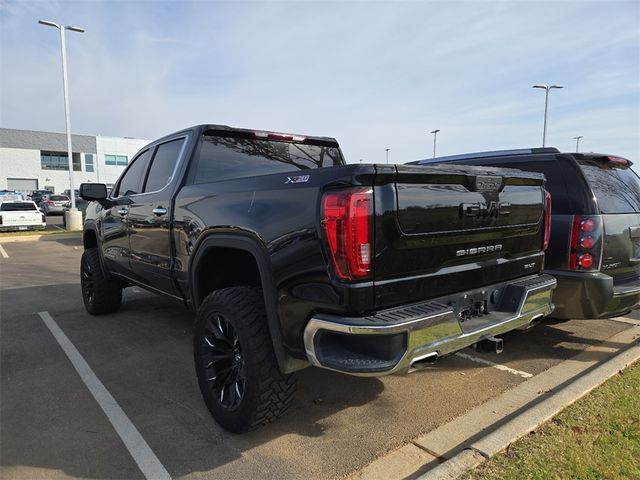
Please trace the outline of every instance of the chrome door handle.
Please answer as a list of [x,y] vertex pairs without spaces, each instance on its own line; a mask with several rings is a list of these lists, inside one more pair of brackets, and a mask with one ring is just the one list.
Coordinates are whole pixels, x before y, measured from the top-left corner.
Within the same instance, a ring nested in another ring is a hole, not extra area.
[[157,207],[152,210],[152,213],[158,216],[164,215],[167,213],[167,209],[166,209],[162,207]]
[[117,210],[117,213],[123,216],[127,214],[128,214],[129,210],[125,208],[120,208],[122,209]]

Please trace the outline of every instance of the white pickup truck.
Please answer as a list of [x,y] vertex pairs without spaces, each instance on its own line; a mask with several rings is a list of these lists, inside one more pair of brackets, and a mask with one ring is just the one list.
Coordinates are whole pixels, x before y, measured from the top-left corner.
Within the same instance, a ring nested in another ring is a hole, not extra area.
[[46,226],[46,218],[38,208],[36,204],[32,201],[0,201],[0,231],[44,230]]

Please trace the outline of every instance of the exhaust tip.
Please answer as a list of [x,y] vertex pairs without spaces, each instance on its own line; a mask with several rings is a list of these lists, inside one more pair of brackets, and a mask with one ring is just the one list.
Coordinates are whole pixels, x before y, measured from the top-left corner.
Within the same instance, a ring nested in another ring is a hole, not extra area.
[[422,357],[419,357],[411,362],[409,369],[410,371],[417,370],[421,369],[433,364],[437,361],[438,357],[438,352],[433,352],[429,354]]

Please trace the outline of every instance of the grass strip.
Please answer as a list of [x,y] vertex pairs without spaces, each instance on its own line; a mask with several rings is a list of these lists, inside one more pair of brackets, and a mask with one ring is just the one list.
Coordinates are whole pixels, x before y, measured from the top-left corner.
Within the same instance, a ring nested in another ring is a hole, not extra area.
[[503,452],[497,455],[466,475],[464,479],[585,479],[640,479],[640,363],[636,363],[618,374],[589,394],[564,410],[550,421],[525,437],[512,444]]

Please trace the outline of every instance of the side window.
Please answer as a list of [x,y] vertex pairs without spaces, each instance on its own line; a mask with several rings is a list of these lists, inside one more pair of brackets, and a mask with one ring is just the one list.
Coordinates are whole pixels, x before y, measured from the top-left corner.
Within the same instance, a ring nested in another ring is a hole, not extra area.
[[160,190],[166,186],[170,182],[181,150],[186,138],[179,139],[170,141],[159,145],[153,158],[146,181],[144,192],[152,192]]
[[121,178],[117,186],[113,195],[114,197],[118,197],[132,195],[140,193],[144,175],[148,161],[150,152],[146,150],[133,159],[129,167]]

